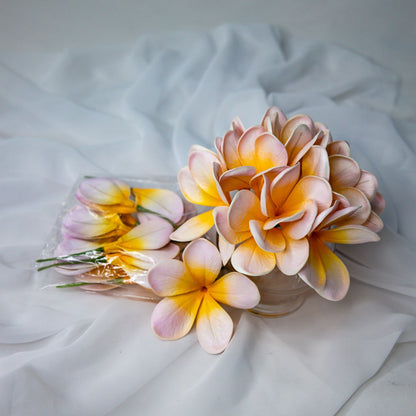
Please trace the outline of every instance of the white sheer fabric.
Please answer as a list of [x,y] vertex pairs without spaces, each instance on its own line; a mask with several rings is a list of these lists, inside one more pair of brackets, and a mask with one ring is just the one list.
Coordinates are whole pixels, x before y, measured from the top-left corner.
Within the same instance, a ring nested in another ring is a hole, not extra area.
[[[0,415],[186,415],[196,413],[200,415],[333,415],[362,384],[378,371],[397,342],[416,341],[415,299],[416,295],[416,223],[413,215],[416,204],[416,152],[397,131],[389,115],[394,106],[398,83],[394,75],[348,50],[324,44],[295,40],[272,27],[225,25],[207,33],[171,33],[142,36],[135,45],[124,48],[66,52],[50,55],[1,56],[0,74],[0,164],[1,178],[0,305]],[[234,116],[239,115],[246,127],[259,122],[265,109],[276,104],[289,115],[304,112],[329,126],[335,139],[347,139],[361,167],[375,173],[388,205],[383,216],[386,226],[380,243],[339,248],[354,280],[346,299],[335,304],[312,295],[298,312],[280,319],[262,319],[251,314],[234,312],[235,333],[227,350],[220,356],[207,355],[199,346],[194,332],[175,343],[158,340],[149,325],[153,304],[86,293],[80,290],[38,289],[33,265],[76,178],[93,173],[138,177],[175,174],[186,163],[189,146],[196,143],[211,147],[216,136],[224,134]]]

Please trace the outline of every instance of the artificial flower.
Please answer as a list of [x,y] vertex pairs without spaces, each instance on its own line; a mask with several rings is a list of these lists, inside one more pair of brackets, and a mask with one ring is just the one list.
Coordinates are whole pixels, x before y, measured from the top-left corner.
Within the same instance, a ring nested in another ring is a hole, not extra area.
[[198,340],[203,348],[208,352],[214,354],[222,352],[226,347],[231,339],[233,328],[233,323],[231,318],[218,302],[242,309],[249,309],[255,307],[259,301],[260,297],[257,287],[249,278],[236,272],[230,272],[218,278],[222,266],[221,257],[216,247],[206,239],[198,239],[190,243],[183,252],[183,262],[178,260],[168,260],[160,263],[150,270],[148,277],[150,286],[155,293],[164,298],[154,309],[151,320],[153,330],[161,338],[167,340],[173,340],[181,338],[190,331],[195,321]]

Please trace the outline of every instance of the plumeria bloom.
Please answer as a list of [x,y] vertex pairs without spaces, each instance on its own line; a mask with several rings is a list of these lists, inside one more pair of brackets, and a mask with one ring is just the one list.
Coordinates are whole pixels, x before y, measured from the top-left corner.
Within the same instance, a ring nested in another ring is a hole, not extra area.
[[216,247],[206,239],[198,239],[190,243],[183,252],[183,262],[178,260],[169,260],[160,263],[150,270],[148,278],[152,290],[158,295],[165,298],[155,308],[153,312],[151,322],[154,332],[161,338],[167,340],[176,340],[187,334],[191,329],[195,321],[198,339],[202,347],[208,352],[214,354],[222,352],[228,344],[231,338],[233,330],[233,323],[231,318],[218,302],[242,309],[254,308],[261,299],[256,285],[247,277],[236,272],[227,273],[223,276],[218,277],[222,267],[221,257]]
[[64,238],[71,238],[84,240],[97,241],[115,239],[128,232],[132,227],[124,224],[118,214],[112,213],[106,213],[108,214],[94,212],[84,205],[76,205],[71,210],[63,219],[62,224],[62,234]]
[[130,186],[124,182],[117,179],[109,178],[87,178],[80,183],[75,194],[76,198],[83,204],[96,211],[101,212],[109,212],[122,214],[131,213],[136,211],[136,206],[133,200],[130,199],[131,191]]
[[350,281],[348,270],[340,258],[327,246],[333,244],[356,244],[379,241],[379,236],[374,232],[365,226],[354,224],[354,213],[359,210],[359,207],[351,207],[338,209],[338,201],[336,201],[333,206],[320,214],[316,219],[312,229],[308,236],[309,246],[309,255],[305,266],[299,271],[298,275],[321,296],[330,300],[341,300],[346,294],[348,290]]
[[[88,178],[81,182],[75,194],[77,198],[80,202],[94,211],[107,213],[128,214],[138,212],[139,220],[141,220],[140,214],[154,215],[158,216],[168,221],[173,225],[180,221],[183,215],[184,210],[182,201],[179,196],[170,190],[162,189],[145,189],[135,188],[131,189],[129,185],[124,182],[117,179],[109,178]],[[147,220],[146,215],[142,219]]]
[[164,219],[154,218],[136,226],[115,241],[102,244],[76,239],[65,239],[58,247],[57,256],[49,259],[43,259],[38,262],[52,261],[50,265],[42,267],[38,270],[54,267],[61,273],[74,275],[89,272],[96,268],[110,264],[114,267],[119,267],[123,269],[129,278],[125,282],[135,282],[148,288],[147,273],[150,268],[162,260],[173,258],[178,254],[180,248],[170,242],[169,236],[173,229],[172,225]]
[[288,275],[296,274],[303,267],[308,255],[308,243],[305,237],[310,231],[316,216],[330,206],[332,201],[331,189],[327,181],[319,177],[309,176],[299,179],[300,167],[296,165],[285,169],[270,182],[266,175],[260,197],[250,190],[240,190],[235,196],[229,208],[217,208],[215,212],[216,226],[220,235],[231,244],[240,244],[231,255],[232,266],[239,272],[254,276],[267,274],[277,265],[282,272]]

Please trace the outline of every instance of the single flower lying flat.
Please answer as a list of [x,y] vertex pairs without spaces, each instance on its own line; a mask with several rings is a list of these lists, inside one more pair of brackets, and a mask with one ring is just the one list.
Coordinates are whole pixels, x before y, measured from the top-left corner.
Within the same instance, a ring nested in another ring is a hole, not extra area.
[[151,321],[154,332],[161,338],[167,340],[176,340],[186,335],[191,329],[195,321],[198,339],[202,347],[208,352],[214,354],[222,352],[226,347],[231,339],[233,328],[233,323],[231,318],[218,302],[242,309],[249,309],[254,307],[258,304],[260,297],[257,287],[251,280],[237,272],[232,272],[218,278],[222,265],[221,257],[216,247],[206,239],[198,239],[189,244],[183,252],[183,262],[178,260],[168,260],[160,263],[150,270],[148,277],[149,284],[155,293],[164,298],[154,309]]

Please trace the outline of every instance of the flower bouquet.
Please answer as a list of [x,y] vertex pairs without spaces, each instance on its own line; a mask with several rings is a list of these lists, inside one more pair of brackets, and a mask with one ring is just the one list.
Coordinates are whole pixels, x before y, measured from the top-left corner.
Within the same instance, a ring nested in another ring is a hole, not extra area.
[[158,302],[153,312],[151,320],[153,330],[161,339],[174,340],[186,335],[196,322],[196,332],[201,345],[208,353],[220,353],[227,347],[233,332],[233,321],[220,304],[256,311],[256,307],[264,301],[264,293],[278,278],[290,283],[299,282],[329,300],[342,300],[349,288],[349,271],[333,250],[335,244],[353,244],[377,241],[383,223],[379,216],[385,205],[374,175],[362,169],[352,157],[347,141],[333,141],[328,127],[303,114],[288,119],[280,109],[271,106],[266,112],[260,124],[246,129],[238,118],[234,119],[230,131],[215,140],[215,151],[196,145],[190,148],[188,165],[179,171],[177,180],[183,199],[172,189],[130,185],[127,181],[111,178],[87,178],[80,182],[75,193],[78,202],[64,216],[60,225],[60,240],[54,249],[54,256],[38,260],[39,270],[52,268],[75,279],[58,287],[78,287],[98,291],[139,290],[139,298]]

